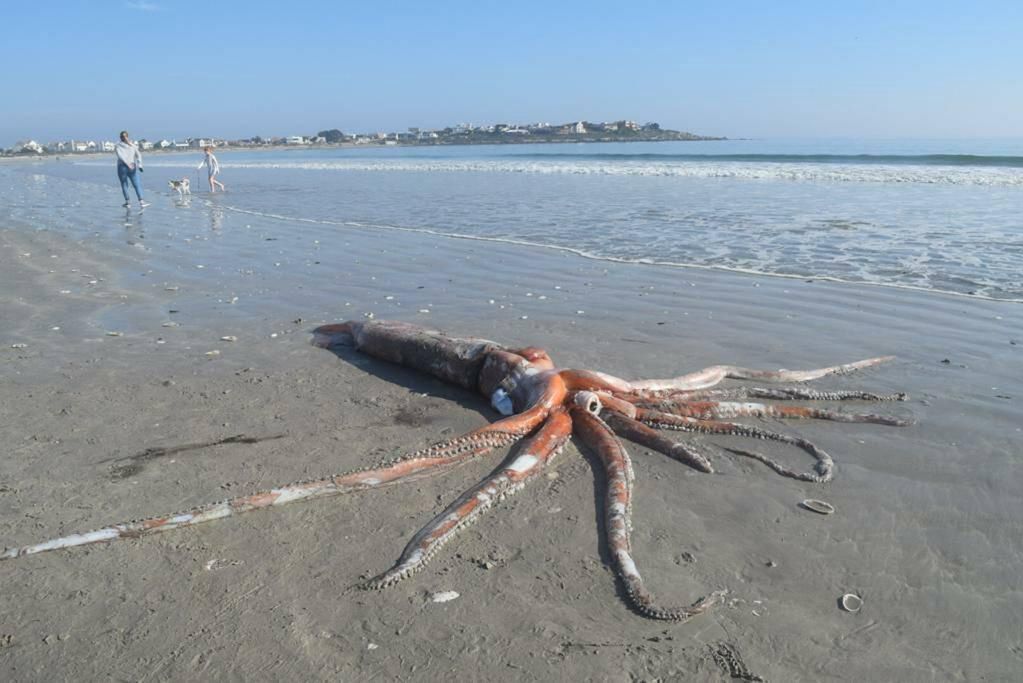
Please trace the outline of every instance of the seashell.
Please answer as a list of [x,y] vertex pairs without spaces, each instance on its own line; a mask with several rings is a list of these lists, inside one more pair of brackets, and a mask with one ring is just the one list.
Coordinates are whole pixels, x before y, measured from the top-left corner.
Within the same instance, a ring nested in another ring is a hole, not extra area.
[[165,327],[178,327],[179,323],[171,321],[167,321],[169,322],[165,322],[160,326]]
[[232,335],[226,335],[228,336],[223,336],[220,338],[222,341],[233,342],[237,341],[237,337]]
[[856,613],[860,611],[864,602],[861,597],[851,593],[847,593],[842,596],[840,600],[840,604],[843,610],[852,613]]
[[827,502],[815,499],[808,499],[801,501],[800,506],[808,510],[824,515],[830,515],[835,512],[835,508]]
[[454,591],[445,591],[433,593],[430,596],[431,601],[435,603],[441,603],[450,601],[459,598],[460,594]]
[[107,331],[105,335],[113,337],[118,337],[123,336],[123,333],[118,331]]
[[221,351],[217,350],[212,350],[205,353],[206,356],[211,357],[219,356]]
[[23,349],[27,348],[28,345],[25,343],[16,343],[11,345],[12,350],[13,349]]

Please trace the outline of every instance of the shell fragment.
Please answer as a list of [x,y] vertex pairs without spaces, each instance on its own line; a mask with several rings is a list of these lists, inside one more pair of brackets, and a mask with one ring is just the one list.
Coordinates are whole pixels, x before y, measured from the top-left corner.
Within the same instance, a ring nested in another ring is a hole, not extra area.
[[840,602],[842,609],[851,613],[856,613],[860,611],[863,605],[863,601],[861,597],[851,593],[847,593],[841,597]]
[[835,508],[830,504],[824,501],[816,499],[808,499],[801,501],[800,506],[808,510],[824,515],[830,515],[835,512]]

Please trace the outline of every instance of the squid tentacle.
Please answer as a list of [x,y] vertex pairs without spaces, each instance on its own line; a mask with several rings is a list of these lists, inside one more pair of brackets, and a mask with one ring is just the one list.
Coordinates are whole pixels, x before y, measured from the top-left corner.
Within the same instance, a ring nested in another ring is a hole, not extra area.
[[640,408],[637,412],[637,420],[651,427],[681,431],[742,436],[777,441],[795,446],[810,454],[815,460],[815,472],[797,472],[764,455],[755,452],[730,450],[738,454],[760,461],[780,475],[798,480],[819,483],[825,483],[831,480],[833,475],[834,463],[830,455],[822,449],[803,437],[794,437],[753,426],[738,423],[704,420]]
[[713,473],[714,469],[708,459],[693,446],[680,442],[675,442],[666,438],[650,427],[638,421],[615,412],[602,411],[601,415],[610,428],[617,434],[648,448],[655,450],[673,459],[705,473]]
[[607,424],[596,415],[579,406],[575,406],[571,409],[575,431],[586,444],[598,454],[606,472],[608,488],[605,513],[608,546],[614,558],[616,573],[624,584],[628,601],[641,615],[653,619],[680,622],[684,622],[711,609],[725,595],[727,591],[716,591],[698,600],[688,607],[665,608],[657,605],[654,597],[646,588],[632,557],[630,533],[631,529],[631,508],[633,476],[631,462],[626,450]]
[[511,457],[488,477],[464,493],[416,534],[406,546],[398,560],[390,569],[366,582],[361,587],[374,590],[389,587],[421,570],[449,540],[461,530],[481,517],[496,503],[517,492],[538,475],[563,449],[571,433],[571,419],[563,409],[556,409],[537,433],[523,444],[516,455]]
[[910,422],[893,416],[867,413],[849,413],[808,406],[777,406],[763,403],[712,401],[696,401],[674,400],[675,401],[640,402],[638,406],[676,415],[704,419],[725,419],[737,417],[770,417],[786,419],[816,419],[852,423],[872,423],[893,426],[906,426]]
[[892,360],[895,356],[882,356],[840,365],[808,370],[761,370],[725,365],[713,366],[675,378],[632,381],[628,383],[632,391],[645,397],[653,397],[682,391],[708,388],[716,385],[726,378],[758,380],[768,382],[805,382],[829,375],[839,375],[846,374]]
[[686,390],[663,396],[663,400],[739,400],[749,398],[758,398],[778,400],[799,400],[832,401],[857,400],[877,402],[902,401],[908,400],[908,394],[901,392],[890,394],[879,394],[855,390],[824,391],[801,387],[777,387],[773,388],[757,387],[735,387],[726,389]]
[[31,545],[9,548],[0,554],[2,560],[58,549],[128,538],[135,538],[238,515],[250,511],[299,501],[338,495],[416,479],[441,473],[470,459],[514,443],[530,432],[547,414],[547,410],[538,408],[496,422],[462,436],[439,443],[374,467],[362,468],[314,480],[304,480],[268,490],[199,506],[182,512],[119,523],[88,532],[74,534]]

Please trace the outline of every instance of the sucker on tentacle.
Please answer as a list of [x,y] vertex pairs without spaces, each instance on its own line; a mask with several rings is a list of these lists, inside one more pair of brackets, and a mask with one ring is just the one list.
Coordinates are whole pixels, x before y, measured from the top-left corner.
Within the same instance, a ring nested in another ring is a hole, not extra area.
[[724,389],[708,389],[683,391],[663,396],[661,400],[736,400],[750,398],[762,398],[778,400],[802,400],[833,401],[856,400],[882,402],[907,400],[907,394],[902,392],[891,394],[878,394],[853,390],[823,391],[800,387],[777,387],[773,388],[753,387],[735,387]]
[[834,463],[831,456],[811,442],[800,437],[793,437],[753,426],[736,423],[705,420],[669,414],[640,408],[637,412],[637,421],[652,427],[682,431],[750,437],[781,442],[793,445],[807,452],[815,458],[815,472],[797,472],[766,456],[752,452],[741,453],[765,464],[780,475],[799,480],[817,483],[826,483],[832,479]]
[[905,426],[910,423],[895,417],[875,414],[850,413],[805,406],[776,406],[762,403],[721,401],[666,400],[651,402],[645,401],[634,404],[639,408],[645,408],[676,415],[701,419],[729,419],[737,417],[771,417],[785,419],[814,419],[853,423],[872,423],[893,426]]
[[727,417],[798,417],[904,426],[910,422],[884,415],[843,413],[815,407],[783,406],[738,401],[748,398],[784,400],[905,400],[905,394],[882,395],[856,391],[818,391],[799,387],[710,389],[727,377],[768,382],[801,382],[873,366],[891,358],[884,357],[813,370],[762,371],[732,366],[715,366],[672,379],[630,381],[588,369],[559,369],[545,350],[535,347],[511,349],[489,340],[455,337],[407,323],[375,321],[348,322],[315,329],[313,342],[327,348],[340,341],[354,345],[360,352],[430,374],[438,379],[479,393],[506,417],[462,436],[450,439],[376,466],[292,484],[191,509],[185,512],[124,523],[5,551],[0,560],[68,547],[147,535],[292,502],[367,490],[441,474],[492,451],[527,439],[490,475],[459,497],[412,538],[392,568],[365,583],[366,588],[387,588],[422,569],[441,547],[500,500],[516,492],[537,476],[564,447],[573,433],[600,458],[608,479],[605,513],[607,540],[616,573],[625,587],[629,603],[644,617],[682,622],[704,612],[720,601],[725,592],[719,589],[686,608],[659,608],[636,569],[631,546],[631,507],[634,476],[630,457],[616,433],[706,473],[715,471],[705,456],[691,444],[667,439],[652,428],[769,439],[799,447],[815,458],[815,472],[796,472],[763,455],[736,449],[727,450],[763,463],[781,475],[815,483],[830,481],[834,462],[826,452],[805,439],[739,423],[719,421]]

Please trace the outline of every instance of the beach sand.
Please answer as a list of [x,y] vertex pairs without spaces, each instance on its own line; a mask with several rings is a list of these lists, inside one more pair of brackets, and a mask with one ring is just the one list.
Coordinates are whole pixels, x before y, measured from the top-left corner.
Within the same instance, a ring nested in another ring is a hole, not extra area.
[[[373,492],[298,504],[141,539],[40,554],[0,563],[0,678],[11,681],[240,679],[247,680],[730,680],[736,673],[771,680],[1018,680],[1023,664],[1023,598],[1018,579],[1023,553],[1020,463],[1023,329],[1020,306],[877,287],[602,262],[516,246],[375,231],[346,232],[344,258],[198,278],[192,264],[211,265],[208,243],[193,242],[191,263],[180,253],[140,257],[132,247],[19,227],[0,229],[0,544],[16,546],[360,467],[483,425],[497,417],[481,397],[349,351],[334,353],[309,344],[316,325],[370,313],[512,344],[542,345],[562,367],[587,367],[630,378],[672,376],[717,363],[769,368],[811,368],[885,354],[899,356],[886,366],[814,383],[819,387],[909,392],[912,400],[865,407],[917,420],[912,427],[810,422],[766,424],[813,440],[836,458],[836,479],[824,487],[789,480],[717,446],[768,448],[759,442],[699,436],[719,472],[705,475],[635,445],[634,553],[648,586],[665,605],[683,604],[720,587],[730,591],[726,604],[682,626],[643,619],[623,602],[601,537],[603,482],[594,458],[570,445],[544,476],[463,532],[421,573],[383,592],[360,592],[352,586],[391,565],[413,533],[501,460],[498,453],[441,477]],[[239,434],[268,439],[144,456],[148,449],[215,441]],[[837,509],[825,518],[797,506],[805,498],[823,498]],[[272,261],[274,244],[252,235],[252,259]],[[861,612],[844,612],[837,600],[850,591],[864,597]],[[801,452],[770,449],[792,465],[809,466]],[[428,596],[441,590],[460,593],[456,600],[435,604]]]

